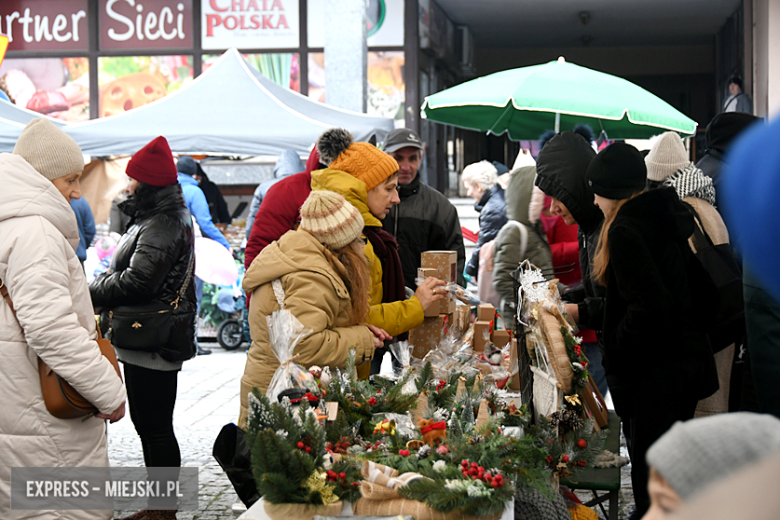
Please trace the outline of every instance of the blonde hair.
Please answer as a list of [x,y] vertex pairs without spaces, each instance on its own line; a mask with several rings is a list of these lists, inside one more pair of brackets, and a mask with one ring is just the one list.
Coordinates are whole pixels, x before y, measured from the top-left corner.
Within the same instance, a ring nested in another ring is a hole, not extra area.
[[464,168],[462,174],[462,181],[466,187],[470,186],[479,185],[483,191],[489,191],[498,181],[497,169],[493,164],[485,160],[468,165]]
[[367,318],[370,309],[369,294],[371,286],[368,261],[362,249],[365,244],[359,239],[335,251],[325,246],[325,256],[329,263],[340,276],[346,287],[350,296],[351,306],[351,320],[354,325]]
[[592,277],[602,285],[607,287],[607,269],[609,265],[610,258],[608,238],[609,230],[619,211],[625,203],[644,192],[644,190],[631,195],[629,198],[619,200],[615,205],[608,215],[605,215],[596,249],[594,257]]

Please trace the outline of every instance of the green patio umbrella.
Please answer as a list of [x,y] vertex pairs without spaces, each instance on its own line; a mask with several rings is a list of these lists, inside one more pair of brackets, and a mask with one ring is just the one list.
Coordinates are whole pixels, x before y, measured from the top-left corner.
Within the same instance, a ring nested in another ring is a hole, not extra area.
[[648,138],[666,131],[673,131],[686,135],[695,135],[697,123],[684,115],[663,100],[627,80],[566,62],[561,56],[557,61],[495,73],[473,80],[426,97],[421,108],[423,118],[459,127],[500,135],[507,132],[512,140],[535,140],[545,131],[553,129],[557,131],[570,130],[578,123],[588,124],[598,133],[603,130],[610,139],[637,139]]

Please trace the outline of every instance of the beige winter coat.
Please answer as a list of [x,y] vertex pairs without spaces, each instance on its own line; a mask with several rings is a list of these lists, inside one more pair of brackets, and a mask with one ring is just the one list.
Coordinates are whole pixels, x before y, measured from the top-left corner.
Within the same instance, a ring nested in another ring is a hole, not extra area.
[[[735,346],[732,344],[714,355],[718,373],[719,385],[719,390],[709,397],[699,402],[697,406],[695,416],[699,417],[728,412],[730,379]],[[729,243],[728,231],[719,213],[711,204],[704,200],[696,197],[687,197],[681,200],[691,205],[701,219],[704,229],[712,240],[714,245],[725,244]],[[690,239],[691,248],[695,251],[694,244]]]
[[304,326],[313,331],[295,347],[296,362],[306,368],[315,365],[322,367],[328,366],[332,369],[344,367],[350,349],[355,348],[358,362],[371,359],[374,348],[372,335],[367,327],[353,324],[350,318],[351,302],[347,289],[338,273],[334,270],[325,257],[323,245],[307,232],[298,230],[286,233],[280,240],[268,245],[252,263],[243,280],[243,287],[246,293],[252,293],[249,311],[249,322],[253,341],[248,353],[245,372],[241,380],[241,404],[239,427],[245,427],[248,397],[253,387],[266,391],[279,364],[269,342],[266,318],[280,308],[272,288],[272,281],[280,277],[284,293],[285,309],[290,311]]
[[36,171],[21,157],[3,152],[0,158],[0,277],[7,287],[18,316],[17,320],[4,300],[0,301],[0,394],[3,400],[0,415],[0,518],[73,519],[111,519],[111,511],[10,511],[10,467],[108,467],[105,421],[96,418],[63,420],[50,415],[43,402],[37,365],[37,355],[103,413],[110,414],[126,399],[125,389],[110,363],[101,355],[96,340],[95,318],[84,273],[75,252],[79,239],[76,218],[71,208],[52,183]]

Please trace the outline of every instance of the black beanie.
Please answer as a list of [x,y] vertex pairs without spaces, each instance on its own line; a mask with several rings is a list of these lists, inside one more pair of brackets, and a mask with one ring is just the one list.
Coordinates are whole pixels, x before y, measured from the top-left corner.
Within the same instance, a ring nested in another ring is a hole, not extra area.
[[595,195],[614,200],[619,200],[628,198],[632,195],[645,189],[647,178],[647,170],[643,156],[635,147],[621,142],[616,142],[599,152],[589,165],[586,173],[591,187]]

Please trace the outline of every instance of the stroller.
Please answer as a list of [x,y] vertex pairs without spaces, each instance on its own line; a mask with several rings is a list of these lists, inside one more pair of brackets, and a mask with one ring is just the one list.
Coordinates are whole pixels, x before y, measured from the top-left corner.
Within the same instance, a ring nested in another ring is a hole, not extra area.
[[216,337],[217,341],[222,348],[229,351],[237,349],[244,343],[243,318],[243,313],[246,309],[245,304],[245,297],[242,290],[241,295],[236,299],[232,288],[222,288],[219,293],[217,307],[222,311],[228,314],[228,319],[219,324]]

